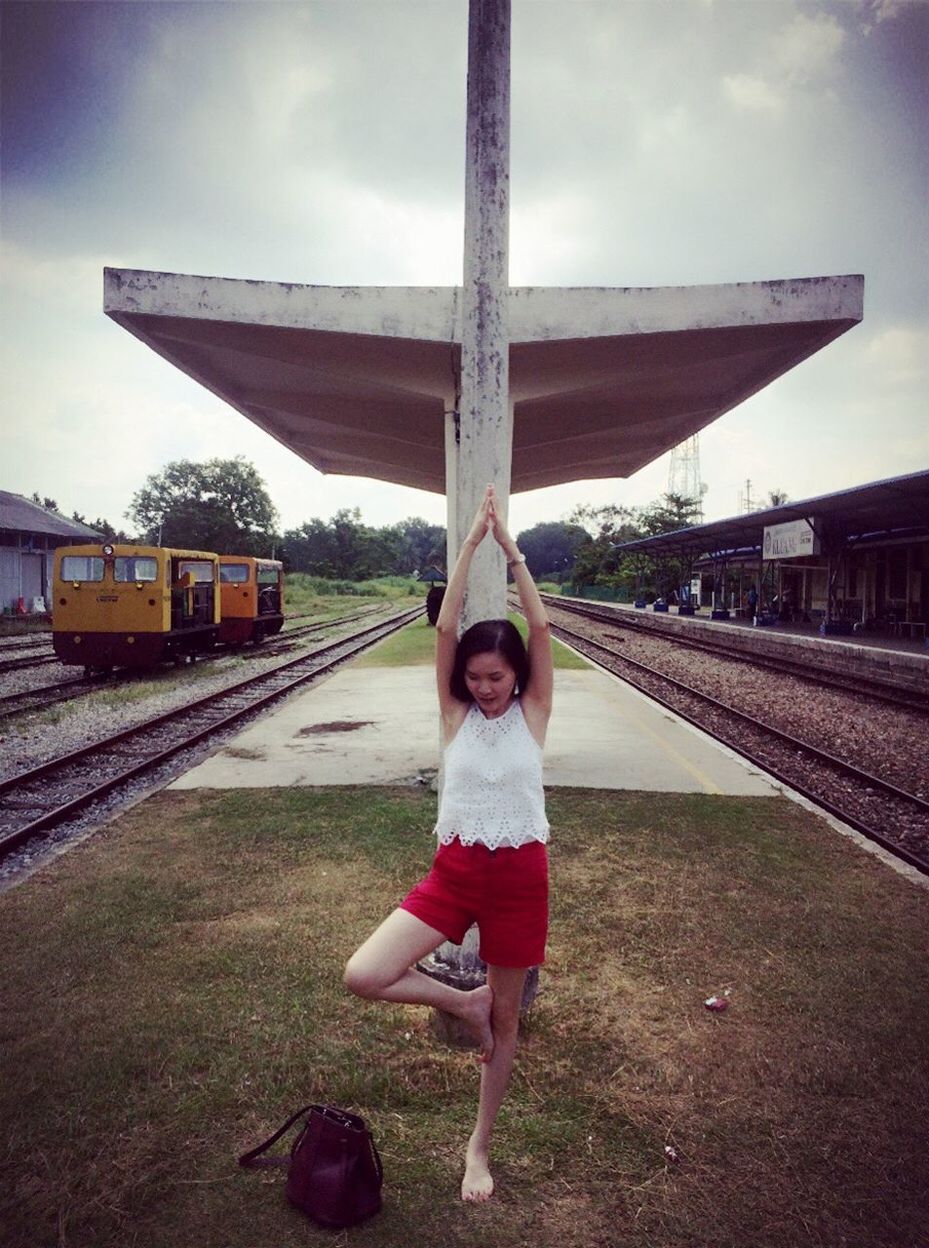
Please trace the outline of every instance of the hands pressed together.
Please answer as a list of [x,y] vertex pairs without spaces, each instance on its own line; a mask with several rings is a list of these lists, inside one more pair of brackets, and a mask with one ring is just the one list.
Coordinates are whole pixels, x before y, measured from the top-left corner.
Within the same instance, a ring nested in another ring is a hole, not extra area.
[[489,484],[479,505],[470,531],[466,540],[476,548],[490,531],[503,550],[508,560],[518,554],[517,547],[507,528],[505,518],[493,484]]

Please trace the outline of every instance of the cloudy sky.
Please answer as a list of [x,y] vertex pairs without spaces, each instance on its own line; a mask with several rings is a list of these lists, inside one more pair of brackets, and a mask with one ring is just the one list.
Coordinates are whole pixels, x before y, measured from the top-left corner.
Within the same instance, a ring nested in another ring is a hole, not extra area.
[[[367,522],[381,526],[414,514],[444,522],[441,497],[382,483],[319,474],[102,315],[103,265],[322,284],[449,285],[461,282],[467,0],[158,0],[5,0],[0,11],[2,90],[2,296],[0,489],[54,496],[64,509],[121,523],[134,491],[169,460],[242,454],[258,466],[287,528],[356,504]],[[929,466],[929,3],[915,0],[513,0],[511,282],[515,285],[675,285],[860,273],[866,278],[864,322],[700,435],[707,519],[735,514],[747,478],[754,497],[778,487],[797,499]],[[515,528],[565,516],[577,502],[645,504],[668,487],[668,456],[629,479],[567,485],[514,497]]]

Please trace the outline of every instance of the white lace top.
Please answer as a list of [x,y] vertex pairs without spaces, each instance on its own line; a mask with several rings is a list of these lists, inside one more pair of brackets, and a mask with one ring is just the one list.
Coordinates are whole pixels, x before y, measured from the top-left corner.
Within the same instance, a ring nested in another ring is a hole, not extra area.
[[440,843],[449,844],[456,836],[464,846],[479,843],[493,849],[503,846],[515,848],[533,840],[547,842],[549,827],[545,812],[542,779],[542,750],[528,729],[519,700],[515,698],[505,713],[493,720],[485,717],[477,704],[472,704],[458,732],[444,751],[444,781],[436,830]]

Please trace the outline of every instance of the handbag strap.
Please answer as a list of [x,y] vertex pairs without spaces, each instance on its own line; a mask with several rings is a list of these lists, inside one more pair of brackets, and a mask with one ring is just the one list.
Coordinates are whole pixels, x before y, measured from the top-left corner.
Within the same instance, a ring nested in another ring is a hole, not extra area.
[[289,1157],[282,1156],[259,1159],[262,1154],[281,1138],[293,1125],[298,1119],[316,1107],[311,1104],[302,1108],[291,1116],[284,1125],[263,1143],[243,1154],[239,1158],[239,1165],[245,1167],[266,1167],[281,1166],[285,1167],[289,1165]]

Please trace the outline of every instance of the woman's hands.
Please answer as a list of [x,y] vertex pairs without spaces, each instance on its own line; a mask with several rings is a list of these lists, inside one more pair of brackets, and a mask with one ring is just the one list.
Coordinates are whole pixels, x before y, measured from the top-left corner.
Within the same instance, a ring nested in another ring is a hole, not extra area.
[[491,528],[495,539],[504,551],[507,561],[510,561],[518,555],[518,549],[515,541],[510,534],[506,524],[506,520],[499,501],[496,496],[494,486],[490,485],[488,489],[491,504],[490,517]]
[[479,505],[465,542],[476,548],[481,542],[491,526],[491,519],[494,491],[493,485],[488,485],[484,495]]
[[465,541],[474,548],[478,547],[488,531],[492,532],[496,541],[502,548],[508,561],[513,559],[519,553],[516,543],[510,534],[493,484],[489,484],[479,505],[470,530]]

